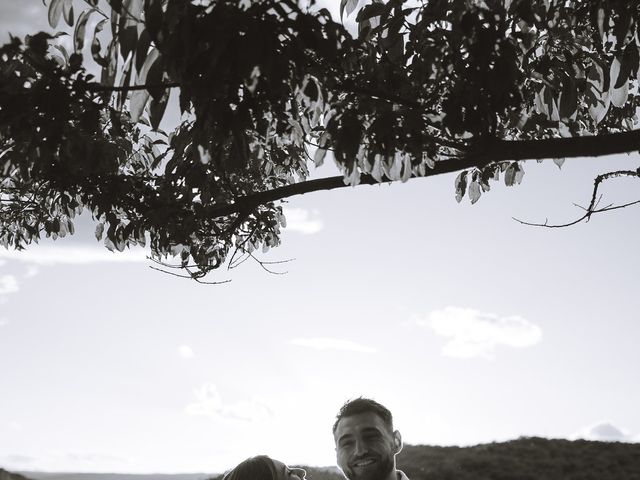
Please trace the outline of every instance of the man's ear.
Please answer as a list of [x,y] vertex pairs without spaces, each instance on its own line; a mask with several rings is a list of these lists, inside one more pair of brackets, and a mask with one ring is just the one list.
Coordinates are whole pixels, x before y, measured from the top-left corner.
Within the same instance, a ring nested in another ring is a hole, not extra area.
[[395,454],[398,454],[402,449],[403,444],[400,432],[397,430],[393,432],[394,442],[394,446]]

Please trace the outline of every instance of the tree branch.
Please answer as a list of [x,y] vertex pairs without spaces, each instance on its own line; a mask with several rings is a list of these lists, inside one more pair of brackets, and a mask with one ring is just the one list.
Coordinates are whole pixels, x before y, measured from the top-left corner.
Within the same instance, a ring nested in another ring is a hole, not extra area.
[[96,92],[126,92],[140,90],[167,89],[174,88],[178,88],[181,86],[180,83],[175,82],[172,83],[149,85],[117,86],[109,86],[100,84],[92,83],[87,83],[83,85],[87,91]]
[[537,223],[524,221],[517,218],[513,217],[514,220],[524,225],[552,228],[562,228],[572,226],[584,221],[588,222],[593,214],[625,208],[633,205],[640,204],[640,200],[634,201],[619,205],[610,204],[602,208],[597,208],[600,202],[601,196],[598,196],[598,190],[603,181],[613,178],[624,176],[640,178],[640,168],[635,171],[616,171],[603,174],[597,176],[594,182],[594,186],[591,200],[589,206],[585,208],[576,205],[585,211],[584,215],[573,221],[562,224],[549,224],[547,219],[544,223]]
[[[595,157],[638,150],[640,146],[640,130],[596,136],[544,139],[538,140],[509,141],[494,139],[486,140],[464,156],[459,158],[436,162],[434,168],[426,171],[425,175],[410,178],[427,177],[460,171],[471,168],[482,168],[493,162],[525,160],[545,160],[561,157],[569,158],[584,157]],[[297,195],[324,190],[331,190],[351,186],[345,184],[343,176],[337,176],[306,181],[252,194],[239,198],[234,204],[211,207],[207,213],[213,218],[229,215],[264,204]],[[395,181],[385,177],[379,182],[369,174],[360,174],[359,185],[370,185]]]

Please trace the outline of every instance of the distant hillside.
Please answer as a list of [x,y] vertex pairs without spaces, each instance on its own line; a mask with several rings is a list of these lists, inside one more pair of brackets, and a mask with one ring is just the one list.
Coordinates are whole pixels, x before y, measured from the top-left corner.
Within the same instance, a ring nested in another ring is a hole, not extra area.
[[640,480],[640,444],[609,442],[554,440],[538,438],[523,438],[509,442],[485,444],[471,447],[452,447],[406,446],[398,457],[398,467],[406,473],[410,480]]
[[22,475],[15,473],[9,472],[5,470],[0,468],[0,480],[30,480]]
[[[410,480],[640,480],[640,444],[609,442],[554,440],[538,438],[522,438],[517,440],[501,443],[484,444],[470,447],[442,447],[406,445],[398,456],[398,467],[406,473]],[[23,472],[29,479],[0,469],[0,480],[192,480],[219,479],[222,475],[208,474],[156,475],[90,474]],[[334,467],[307,467],[307,480],[344,480],[339,471]]]
[[62,473],[46,472],[24,471],[20,472],[33,480],[207,480],[217,475],[215,474],[200,473],[186,474],[126,474],[104,473]]

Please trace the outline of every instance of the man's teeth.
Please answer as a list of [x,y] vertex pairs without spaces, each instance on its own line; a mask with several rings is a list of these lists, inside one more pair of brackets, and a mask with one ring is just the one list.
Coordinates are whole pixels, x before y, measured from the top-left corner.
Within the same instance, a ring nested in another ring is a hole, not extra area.
[[372,459],[369,459],[361,461],[355,463],[356,468],[357,467],[361,467],[369,465],[374,463],[374,460]]

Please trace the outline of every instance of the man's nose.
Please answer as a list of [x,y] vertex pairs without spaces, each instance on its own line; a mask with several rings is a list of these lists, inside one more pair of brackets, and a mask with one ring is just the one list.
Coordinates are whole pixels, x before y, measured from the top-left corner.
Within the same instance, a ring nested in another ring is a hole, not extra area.
[[355,449],[355,455],[358,457],[362,456],[368,453],[368,447],[367,442],[360,440],[356,440]]

